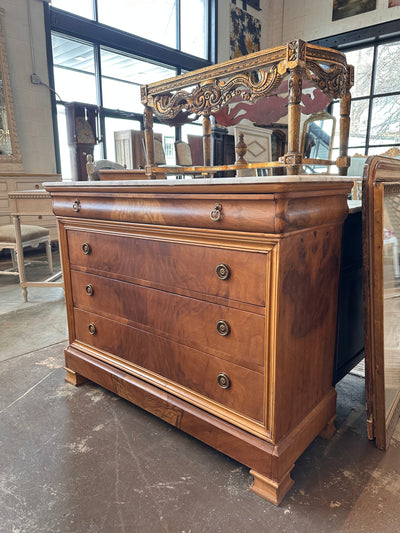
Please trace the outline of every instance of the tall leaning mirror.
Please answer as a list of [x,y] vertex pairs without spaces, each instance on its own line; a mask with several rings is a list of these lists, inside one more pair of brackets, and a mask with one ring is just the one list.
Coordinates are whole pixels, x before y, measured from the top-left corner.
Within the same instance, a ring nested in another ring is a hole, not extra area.
[[365,331],[366,381],[368,437],[376,440],[376,446],[381,449],[387,449],[400,415],[400,237],[400,161],[383,157],[370,157],[366,162],[363,187],[364,264],[364,287],[366,314]]
[[4,9],[0,7],[0,171],[18,170],[22,170],[22,163],[14,112],[12,93],[9,75],[4,28]]
[[[303,126],[301,151],[305,159],[312,158],[310,159],[331,160],[332,152],[333,139],[335,134],[336,118],[326,111],[322,111],[311,115],[306,119]],[[324,165],[306,165],[304,167],[304,173],[320,173],[328,171],[328,166]]]

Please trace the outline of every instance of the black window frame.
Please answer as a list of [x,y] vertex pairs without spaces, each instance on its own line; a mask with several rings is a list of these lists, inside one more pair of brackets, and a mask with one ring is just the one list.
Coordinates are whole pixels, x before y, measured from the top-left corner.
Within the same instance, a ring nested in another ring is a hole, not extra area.
[[[46,42],[48,61],[49,80],[51,89],[51,101],[54,130],[54,138],[56,153],[56,162],[57,172],[61,172],[60,149],[59,145],[57,119],[57,105],[63,105],[56,99],[51,38],[52,32],[89,43],[94,45],[96,86],[98,92],[97,96],[100,109],[100,130],[103,141],[103,156],[107,158],[107,147],[105,141],[105,117],[111,117],[138,120],[143,125],[143,115],[136,113],[104,108],[102,96],[100,49],[104,47],[119,53],[125,53],[131,56],[167,67],[173,67],[177,76],[183,72],[207,67],[215,63],[217,59],[217,20],[218,0],[207,0],[207,22],[208,26],[207,59],[194,56],[106,25],[94,20],[79,16],[44,3],[44,11],[46,34]],[[180,0],[177,0],[177,43],[180,47],[180,26],[179,22]],[[93,0],[95,20],[97,18],[97,0]],[[180,129],[177,127],[176,138],[180,139]]]
[[[375,93],[375,77],[378,46],[396,42],[400,44],[400,19],[396,19],[391,21],[343,33],[312,41],[313,44],[330,48],[334,48],[344,53],[358,50],[369,47],[373,48],[373,58],[370,90],[368,95],[352,97],[352,102],[363,101],[368,101],[368,113],[364,155],[368,155],[370,150],[382,147],[383,148],[400,147],[400,143],[392,143],[370,144],[373,102],[374,98],[386,96],[400,96],[400,90],[384,93]],[[358,150],[356,146],[350,149]]]

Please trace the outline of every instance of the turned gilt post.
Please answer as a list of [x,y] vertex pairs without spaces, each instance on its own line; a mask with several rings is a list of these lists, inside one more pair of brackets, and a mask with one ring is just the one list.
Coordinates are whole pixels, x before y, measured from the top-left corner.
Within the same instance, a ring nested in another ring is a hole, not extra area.
[[289,127],[288,130],[288,162],[292,163],[287,170],[288,174],[298,174],[300,170],[300,166],[296,162],[301,160],[300,147],[300,125],[301,111],[300,106],[302,90],[302,76],[300,68],[295,68],[290,72],[289,89],[288,116]]
[[203,118],[203,152],[204,166],[211,166],[211,121],[209,116],[205,115]]
[[153,127],[153,117],[152,110],[147,104],[144,108],[144,132],[146,151],[146,174],[151,175],[151,166],[154,165],[154,150]]
[[352,66],[349,66],[346,81],[346,91],[340,102],[340,136],[339,159],[339,175],[346,176],[350,163],[350,159],[348,156],[348,147],[350,127],[351,94],[350,89],[353,84],[353,75],[354,71]]

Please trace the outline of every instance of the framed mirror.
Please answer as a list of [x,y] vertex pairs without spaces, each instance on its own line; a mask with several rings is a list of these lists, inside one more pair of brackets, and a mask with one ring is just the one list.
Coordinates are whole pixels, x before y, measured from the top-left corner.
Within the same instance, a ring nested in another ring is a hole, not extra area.
[[4,14],[4,9],[0,7],[0,171],[5,170],[22,170],[22,162],[16,125],[11,87],[9,76],[5,39],[3,22]]
[[[326,111],[322,111],[311,115],[306,119],[303,126],[301,151],[305,159],[316,159],[329,160],[331,159],[333,139],[335,133],[336,119]],[[328,172],[328,166],[306,165],[305,172]]]
[[377,447],[384,450],[388,447],[391,436],[400,417],[400,268],[399,264],[400,228],[400,160],[376,156],[368,158],[365,166],[363,187],[364,267],[365,329],[366,340],[365,345],[367,412],[368,435],[370,439],[375,439]]

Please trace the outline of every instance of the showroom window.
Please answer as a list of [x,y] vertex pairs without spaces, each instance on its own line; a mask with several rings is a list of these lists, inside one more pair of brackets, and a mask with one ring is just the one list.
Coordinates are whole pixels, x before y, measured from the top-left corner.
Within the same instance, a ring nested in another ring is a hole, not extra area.
[[53,7],[81,16],[135,35],[190,54],[207,59],[208,51],[208,17],[212,3],[207,0],[111,0],[52,0]]
[[[400,152],[400,81],[398,75],[400,64],[400,35],[398,23],[394,22],[388,23],[328,38],[315,43],[323,46],[334,47],[345,53],[348,63],[354,66],[354,85],[351,91],[352,98],[349,143],[349,155],[381,155],[393,147],[398,147]],[[336,118],[335,152],[334,157],[338,156],[339,136],[339,105],[336,101],[332,106],[331,112]]]
[[[98,106],[99,110],[97,129],[98,142],[94,150],[94,159],[116,160],[115,132],[143,129],[143,107],[140,101],[140,85],[168,78],[189,70],[205,67],[215,62],[215,36],[211,34],[210,28],[215,27],[211,14],[215,12],[215,0],[157,0],[150,2],[138,2],[131,0],[67,0],[54,0],[48,9],[49,55],[53,58],[49,69],[51,82],[54,87],[54,114],[57,120],[56,142],[59,154],[58,165],[64,179],[69,180],[72,172],[66,128],[65,103],[78,102]],[[186,130],[167,127],[155,121],[154,129],[162,138],[167,164],[175,164],[174,141],[178,138],[186,138]],[[193,128],[201,133],[201,126],[194,123]]]

